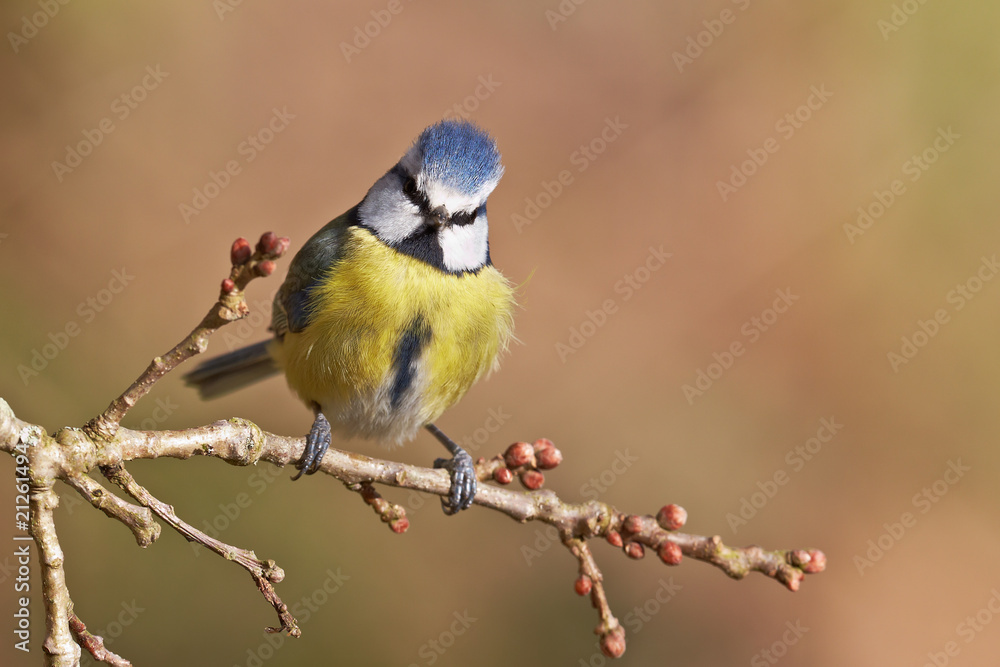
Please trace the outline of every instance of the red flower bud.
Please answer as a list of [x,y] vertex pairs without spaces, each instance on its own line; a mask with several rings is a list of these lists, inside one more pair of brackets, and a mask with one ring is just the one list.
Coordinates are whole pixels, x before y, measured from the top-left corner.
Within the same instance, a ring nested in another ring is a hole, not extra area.
[[228,278],[222,281],[221,288],[222,292],[228,295],[236,293],[236,286],[234,281]]
[[268,255],[278,242],[278,236],[273,232],[269,231],[262,234],[256,246],[256,250],[263,255]]
[[561,463],[563,458],[561,451],[551,446],[549,447],[535,450],[535,454],[537,459],[539,469],[545,470],[555,468]]
[[405,532],[409,526],[409,520],[405,517],[401,517],[401,518],[394,520],[389,523],[389,526],[392,531],[397,534],[401,534]]
[[657,523],[666,530],[673,531],[683,527],[687,519],[687,513],[685,509],[675,504],[668,504],[661,508],[656,517]]
[[256,265],[256,272],[258,276],[265,277],[271,275],[274,271],[276,267],[275,262],[269,260],[265,260]]
[[576,579],[574,587],[577,594],[581,596],[589,594],[592,588],[592,580],[587,574],[582,574]]
[[626,534],[636,534],[642,532],[642,519],[637,515],[628,515],[623,522],[622,529]]
[[290,239],[287,237],[279,237],[277,245],[274,249],[272,255],[275,258],[283,256],[288,249],[290,245]]
[[542,487],[544,483],[544,475],[538,471],[532,470],[528,470],[521,473],[520,476],[521,483],[529,490],[536,490]]
[[681,563],[683,554],[680,546],[673,542],[667,541],[660,547],[659,554],[662,561],[668,565],[678,565]]
[[810,557],[809,561],[802,565],[802,570],[806,573],[818,573],[824,571],[826,566],[826,556],[824,552],[819,550],[812,550],[807,553]]
[[534,463],[534,451],[531,445],[525,442],[518,442],[509,446],[504,455],[505,462],[509,468],[517,468]]
[[600,645],[602,652],[606,656],[610,658],[619,658],[625,653],[626,646],[624,629],[619,626],[602,635],[600,641]]
[[806,564],[810,561],[811,557],[808,551],[799,549],[801,550],[793,550],[788,553],[788,561],[795,566],[802,566]]
[[493,474],[494,480],[503,485],[509,484],[513,478],[513,472],[508,468],[502,467],[495,470]]
[[543,450],[548,449],[553,449],[554,445],[551,440],[545,438],[541,438],[536,440],[533,446],[534,450],[536,454]]
[[615,547],[622,547],[623,543],[622,538],[619,532],[614,530],[610,530],[606,537],[608,543]]
[[290,242],[287,237],[279,237],[272,232],[267,232],[261,236],[256,248],[257,252],[266,257],[273,258],[279,257],[288,249]]
[[249,243],[245,238],[240,237],[233,242],[231,249],[231,263],[234,265],[240,265],[244,264],[250,259],[253,254]]
[[625,552],[627,556],[633,559],[643,559],[645,550],[642,544],[637,542],[631,542],[625,546]]

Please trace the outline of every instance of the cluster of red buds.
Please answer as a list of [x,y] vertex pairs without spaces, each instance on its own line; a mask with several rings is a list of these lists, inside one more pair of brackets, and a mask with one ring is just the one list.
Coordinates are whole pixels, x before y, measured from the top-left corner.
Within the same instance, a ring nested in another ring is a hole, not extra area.
[[503,456],[504,465],[494,470],[492,479],[503,485],[510,484],[516,472],[523,486],[530,490],[537,490],[543,486],[545,479],[541,470],[548,470],[557,467],[562,461],[562,454],[549,439],[541,438],[530,444],[526,442],[517,442],[509,446]]
[[410,524],[403,507],[397,504],[391,503],[383,498],[370,483],[361,483],[358,491],[367,505],[372,506],[383,522],[388,524],[391,530],[395,533],[400,534],[406,531]]
[[[636,536],[647,536],[652,534],[657,527],[667,531],[674,531],[683,527],[687,519],[686,509],[675,504],[668,504],[661,508],[656,516],[624,515],[620,523],[620,530],[610,529],[604,538],[613,546],[622,549],[627,556],[633,559],[642,559],[645,555],[645,547],[641,542],[631,539]],[[678,565],[682,559],[682,552],[679,545],[667,539],[659,540],[659,546],[654,546],[662,561],[669,565]]]
[[[274,232],[266,232],[260,238],[254,251],[247,240],[241,237],[235,240],[231,247],[230,259],[234,269],[247,268],[252,277],[265,277],[271,275],[277,266],[273,260],[280,258],[288,249],[291,241],[286,237],[278,237]],[[226,294],[235,294],[238,290],[237,281],[231,277],[224,280],[222,284],[222,291]]]

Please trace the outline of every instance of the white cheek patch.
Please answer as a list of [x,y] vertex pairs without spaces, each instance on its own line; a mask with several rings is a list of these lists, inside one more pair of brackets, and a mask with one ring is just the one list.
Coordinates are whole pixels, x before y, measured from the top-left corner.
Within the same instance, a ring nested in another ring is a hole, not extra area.
[[398,177],[391,172],[381,178],[369,191],[359,208],[359,218],[373,229],[382,240],[388,243],[400,242],[412,234],[424,224],[423,216],[419,213],[419,209],[403,196],[401,183]]
[[439,238],[443,253],[443,262],[446,268],[451,271],[468,271],[475,270],[483,266],[487,260],[488,242],[488,227],[485,215],[480,215],[474,223],[466,225],[451,225],[444,228],[439,232]]

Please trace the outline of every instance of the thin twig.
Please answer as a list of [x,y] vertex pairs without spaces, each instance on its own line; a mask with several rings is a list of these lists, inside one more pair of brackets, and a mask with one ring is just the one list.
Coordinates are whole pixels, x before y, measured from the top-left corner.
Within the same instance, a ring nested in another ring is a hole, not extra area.
[[281,624],[278,628],[267,627],[267,632],[276,632],[285,631],[294,638],[302,635],[296,620],[274,590],[273,585],[283,580],[285,572],[272,560],[260,560],[253,551],[229,545],[209,536],[178,518],[172,506],[156,499],[150,492],[136,482],[122,465],[101,467],[102,473],[140,503],[166,522],[186,539],[204,546],[227,560],[235,562],[248,571],[258,588],[278,614]]
[[617,658],[623,654],[625,649],[624,629],[611,610],[603,583],[603,576],[586,541],[579,538],[564,538],[563,543],[578,560],[580,575],[586,577],[587,585],[591,586],[590,595],[591,603],[598,611],[600,622],[593,632],[600,636],[600,644],[602,651],[609,657]]
[[132,663],[106,648],[102,637],[91,634],[87,629],[85,625],[75,614],[71,614],[69,621],[70,629],[77,643],[86,650],[96,660],[115,667],[132,667]]
[[102,414],[89,421],[83,428],[91,435],[106,440],[113,438],[121,421],[129,410],[150,391],[157,381],[186,360],[207,349],[209,337],[222,326],[242,318],[249,313],[244,291],[248,283],[255,278],[270,275],[276,267],[273,260],[282,256],[289,246],[289,240],[269,232],[261,237],[252,255],[245,239],[237,239],[231,250],[232,267],[229,278],[223,280],[219,298],[202,320],[184,339],[163,356],[154,358],[145,370],[124,393],[114,400]]
[[150,509],[129,503],[110,492],[86,474],[66,475],[66,483],[75,489],[96,508],[100,510],[108,516],[125,524],[132,532],[139,546],[146,547],[153,543],[161,535],[161,527],[154,519]]

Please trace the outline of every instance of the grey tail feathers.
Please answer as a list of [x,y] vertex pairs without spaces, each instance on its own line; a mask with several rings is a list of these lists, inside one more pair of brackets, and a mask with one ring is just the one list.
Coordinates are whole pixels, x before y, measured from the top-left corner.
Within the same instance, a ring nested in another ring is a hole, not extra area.
[[248,385],[279,373],[280,369],[268,353],[269,339],[258,343],[244,347],[208,360],[200,364],[191,372],[184,376],[185,384],[196,388],[203,399],[210,399],[224,395]]

